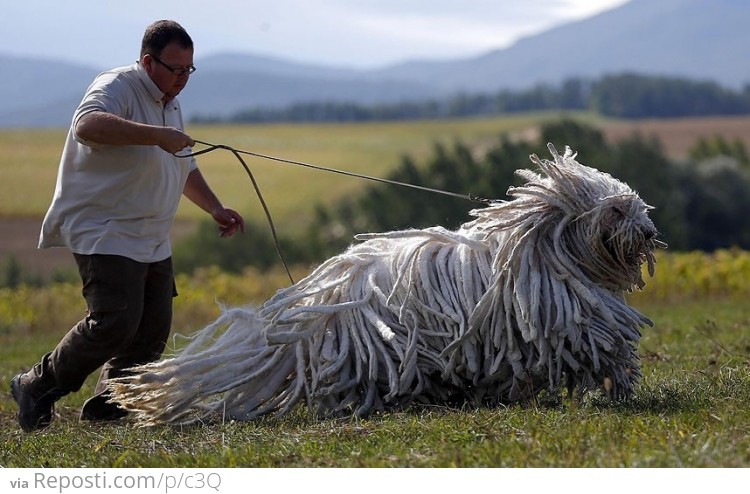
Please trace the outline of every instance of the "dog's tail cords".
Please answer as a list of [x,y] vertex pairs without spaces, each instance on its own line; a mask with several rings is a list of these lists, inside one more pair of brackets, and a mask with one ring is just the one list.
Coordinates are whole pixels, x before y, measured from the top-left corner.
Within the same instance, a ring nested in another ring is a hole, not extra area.
[[271,232],[277,253],[292,284],[295,283],[285,259],[281,250],[275,227],[268,207],[262,196],[258,185],[249,167],[241,155],[246,155],[309,168],[382,183],[407,187],[428,192],[446,195],[488,205],[494,200],[477,197],[472,194],[463,194],[381,178],[325,167],[308,163],[286,159],[238,149],[222,144],[214,144],[203,141],[195,140],[195,143],[207,146],[207,148],[187,154],[173,154],[177,157],[182,158],[193,157],[211,152],[218,149],[223,149],[231,152],[243,166],[251,181],[266,216]]

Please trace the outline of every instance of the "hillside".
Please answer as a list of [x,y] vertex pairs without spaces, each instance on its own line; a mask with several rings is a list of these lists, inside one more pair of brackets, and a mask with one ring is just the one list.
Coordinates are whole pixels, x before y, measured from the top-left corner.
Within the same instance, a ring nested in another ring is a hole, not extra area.
[[583,20],[562,25],[537,35],[523,39],[507,49],[497,50],[475,58],[450,62],[410,63],[384,69],[377,75],[416,82],[433,81],[445,90],[493,91],[502,88],[524,88],[537,83],[557,83],[572,77],[596,77],[617,72],[630,71],[644,74],[674,76],[714,81],[727,86],[737,88],[750,81],[744,61],[750,40],[746,25],[750,10],[750,4],[742,0],[632,0],[622,6]]

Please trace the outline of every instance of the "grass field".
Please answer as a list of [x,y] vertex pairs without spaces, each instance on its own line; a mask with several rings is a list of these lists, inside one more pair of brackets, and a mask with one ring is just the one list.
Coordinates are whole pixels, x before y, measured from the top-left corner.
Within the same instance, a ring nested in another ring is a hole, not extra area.
[[[534,404],[487,409],[418,407],[399,413],[377,415],[366,419],[313,420],[301,409],[292,416],[246,423],[209,424],[204,426],[139,428],[127,423],[104,425],[78,424],[76,414],[90,386],[80,393],[65,398],[58,408],[60,415],[47,432],[23,434],[14,422],[15,407],[6,390],[0,402],[1,467],[361,467],[747,467],[750,463],[750,376],[747,359],[748,339],[738,335],[746,330],[750,315],[742,302],[703,301],[684,306],[655,307],[650,312],[658,324],[644,336],[644,379],[633,400],[615,405],[595,394],[581,402],[567,399],[555,404]],[[25,339],[2,337],[4,358],[0,372],[4,386],[19,366],[35,361],[41,351],[51,348],[56,338],[49,334],[44,338]]]
[[[89,378],[82,391],[64,398],[58,405],[59,416],[49,429],[35,434],[22,434],[15,421],[16,408],[6,388],[10,378],[52,348],[65,330],[83,312],[76,285],[54,286],[44,290],[0,290],[0,321],[16,321],[0,328],[0,445],[0,467],[520,467],[750,467],[750,309],[746,302],[750,289],[750,252],[728,251],[715,254],[671,254],[660,257],[656,276],[644,291],[632,295],[632,303],[655,321],[655,327],[645,329],[640,349],[644,378],[632,400],[613,404],[596,392],[580,401],[573,399],[491,408],[414,407],[403,412],[377,414],[366,419],[341,418],[318,421],[301,410],[280,419],[267,418],[248,423],[213,423],[189,427],[164,426],[144,429],[127,422],[105,425],[79,424],[76,413],[94,385],[96,375]],[[273,286],[283,284],[283,274],[233,276],[209,271],[177,281],[182,293],[175,310],[177,331],[187,333],[216,316],[215,299],[231,304],[264,299]]]

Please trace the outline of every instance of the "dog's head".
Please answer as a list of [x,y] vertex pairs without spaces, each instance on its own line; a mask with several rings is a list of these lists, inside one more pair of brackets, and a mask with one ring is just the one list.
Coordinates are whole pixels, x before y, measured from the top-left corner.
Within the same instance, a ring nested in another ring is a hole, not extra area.
[[527,170],[517,170],[517,174],[527,182],[521,187],[511,187],[507,193],[515,199],[472,212],[481,219],[474,225],[488,233],[501,231],[510,232],[512,243],[537,242],[545,236],[552,240],[545,248],[551,249],[547,257],[555,259],[561,269],[615,291],[642,288],[645,284],[640,267],[646,262],[650,276],[654,274],[654,251],[667,245],[657,239],[659,233],[647,213],[651,208],[626,184],[605,173],[577,162],[575,154],[567,146],[564,154],[560,155],[552,144],[547,144],[554,161],[531,156],[531,160],[538,165],[542,174]]
[[612,285],[623,290],[645,287],[641,266],[646,262],[649,275],[654,276],[655,264],[654,250],[658,248],[663,248],[667,245],[658,240],[658,232],[647,213],[649,208],[637,195],[633,194],[612,196],[600,198],[596,207],[589,213],[585,213],[578,218],[588,238],[588,247],[593,255],[591,262],[583,263],[582,268],[586,269],[590,277],[599,283]]
[[579,260],[579,268],[594,282],[615,290],[630,290],[645,287],[641,266],[646,263],[650,277],[654,275],[655,249],[667,246],[657,239],[658,231],[647,213],[651,208],[626,184],[605,173],[578,163],[573,152],[568,147],[561,157],[550,143],[548,147],[555,161],[540,160],[535,156],[531,157],[548,174],[547,185],[556,192],[550,199],[559,203],[560,211],[568,221],[563,222],[568,226],[560,231],[562,244]]

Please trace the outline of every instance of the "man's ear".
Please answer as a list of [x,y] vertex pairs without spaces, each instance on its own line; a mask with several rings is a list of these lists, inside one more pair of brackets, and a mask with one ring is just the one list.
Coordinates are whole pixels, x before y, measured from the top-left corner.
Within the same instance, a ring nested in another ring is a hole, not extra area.
[[153,57],[149,54],[145,54],[141,56],[140,60],[139,60],[141,65],[146,71],[150,76],[153,69],[154,60]]

